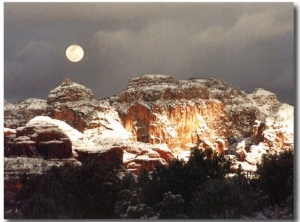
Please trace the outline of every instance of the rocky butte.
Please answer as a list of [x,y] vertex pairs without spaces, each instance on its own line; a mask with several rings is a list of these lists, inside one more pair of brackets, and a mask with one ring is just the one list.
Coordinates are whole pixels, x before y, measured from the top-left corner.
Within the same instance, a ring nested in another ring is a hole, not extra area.
[[[126,89],[118,95],[100,101],[96,100],[92,91],[86,87],[67,79],[50,92],[47,100],[35,99],[28,99],[22,102],[14,104],[5,101],[4,108],[5,194],[9,194],[9,190],[16,189],[17,179],[13,183],[10,175],[16,172],[24,171],[38,174],[41,170],[31,166],[39,165],[43,168],[65,161],[79,162],[91,156],[96,157],[102,164],[111,163],[118,165],[122,165],[130,171],[137,173],[143,168],[149,171],[161,164],[166,164],[176,157],[188,160],[190,148],[197,146],[203,149],[211,148],[219,153],[223,153],[235,163],[232,167],[233,172],[237,170],[239,163],[245,171],[254,171],[263,153],[279,152],[286,149],[294,149],[294,138],[293,123],[294,107],[278,101],[275,94],[260,88],[251,93],[247,93],[241,90],[233,88],[223,82],[213,79],[200,79],[178,80],[168,75],[146,75],[130,80]],[[17,161],[21,164],[10,164]],[[7,202],[10,197],[6,196]]]

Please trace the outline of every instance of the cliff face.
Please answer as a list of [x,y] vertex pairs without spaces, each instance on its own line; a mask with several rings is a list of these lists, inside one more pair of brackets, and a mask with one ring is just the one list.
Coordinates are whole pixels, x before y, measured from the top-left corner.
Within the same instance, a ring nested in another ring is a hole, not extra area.
[[127,88],[118,96],[110,101],[113,107],[118,111],[123,124],[126,129],[131,132],[135,140],[152,144],[165,143],[172,149],[179,147],[186,149],[197,144],[199,142],[204,141],[206,145],[216,149],[220,149],[220,143],[219,139],[230,141],[239,137],[248,137],[252,135],[252,126],[256,119],[264,119],[271,114],[276,113],[280,105],[275,95],[269,92],[259,89],[252,94],[248,94],[243,91],[233,89],[224,83],[214,79],[202,79],[176,80],[170,76],[156,75],[146,75],[139,78],[132,79],[129,83]]

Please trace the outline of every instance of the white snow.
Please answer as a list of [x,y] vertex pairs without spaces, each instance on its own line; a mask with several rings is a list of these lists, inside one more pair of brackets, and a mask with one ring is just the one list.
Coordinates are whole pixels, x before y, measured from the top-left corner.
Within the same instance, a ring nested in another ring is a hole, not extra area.
[[83,134],[87,137],[90,138],[96,138],[100,140],[106,140],[106,142],[113,141],[111,142],[118,140],[116,139],[122,140],[126,140],[132,138],[132,134],[125,129],[122,124],[116,111],[112,110],[111,110],[107,112],[97,112],[94,117],[92,121],[96,123],[100,126],[93,128],[84,130]]
[[123,162],[125,163],[129,161],[134,159],[136,155],[136,154],[131,153],[124,151],[123,156]]
[[55,125],[65,133],[70,138],[71,142],[73,142],[83,138],[83,134],[66,123],[64,121],[53,119],[47,116],[36,116],[27,123],[27,124],[46,123],[50,123]]
[[251,95],[259,97],[260,96],[270,96],[270,95],[274,96],[275,94],[262,88],[256,88],[254,92],[249,95]]
[[16,134],[16,130],[14,129],[4,127],[4,133],[7,134]]
[[290,105],[283,103],[285,104],[282,104],[275,116],[280,122],[284,123],[285,126],[289,126],[290,130],[291,130],[291,128],[293,133],[294,119],[294,107]]
[[174,157],[179,159],[180,161],[181,159],[186,162],[187,162],[190,156],[190,150],[184,150],[181,148],[174,148],[173,151]]

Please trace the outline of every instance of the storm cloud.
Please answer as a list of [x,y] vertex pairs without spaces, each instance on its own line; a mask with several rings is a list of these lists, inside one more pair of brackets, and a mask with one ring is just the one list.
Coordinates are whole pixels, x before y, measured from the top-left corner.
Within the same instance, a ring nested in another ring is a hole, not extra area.
[[[49,91],[59,85],[63,78],[67,77],[92,89],[97,99],[120,93],[124,89],[131,78],[147,74],[162,74],[171,75],[177,79],[200,78],[215,78],[226,82],[233,87],[238,87],[250,93],[256,88],[262,88],[276,93],[280,101],[294,104],[295,95],[294,90],[294,8],[293,3],[4,3],[4,98],[10,101],[17,101],[32,97],[46,99]],[[65,56],[66,47],[74,43],[82,46],[85,51],[85,57],[78,63],[70,63]]]

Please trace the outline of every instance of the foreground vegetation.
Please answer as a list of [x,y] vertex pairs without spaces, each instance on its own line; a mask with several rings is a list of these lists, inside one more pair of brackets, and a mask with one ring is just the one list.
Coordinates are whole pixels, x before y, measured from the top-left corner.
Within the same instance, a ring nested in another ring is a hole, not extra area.
[[255,179],[248,178],[240,170],[234,177],[228,177],[231,162],[221,155],[208,150],[204,152],[196,148],[192,148],[189,160],[185,163],[179,159],[172,161],[168,167],[161,166],[149,173],[143,170],[138,177],[120,168],[116,169],[112,166],[104,166],[93,160],[88,160],[80,166],[69,164],[59,167],[53,167],[42,175],[28,178],[25,174],[22,178],[23,187],[18,197],[23,218],[67,218],[86,219],[102,218],[106,219],[117,218],[131,219],[135,218],[178,219],[205,219],[209,218],[220,219],[251,217],[254,213],[263,209],[278,207],[287,209],[289,215],[293,215],[293,176],[294,169],[293,162],[294,154],[290,151],[286,151],[277,155],[264,155],[261,163],[257,168]]

